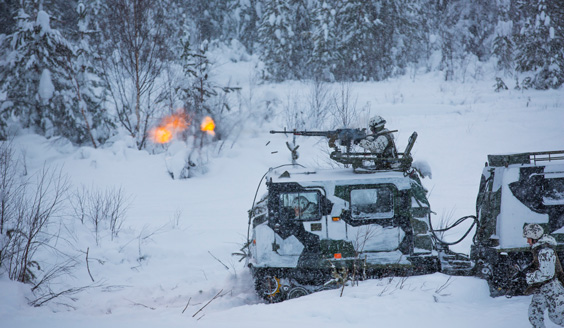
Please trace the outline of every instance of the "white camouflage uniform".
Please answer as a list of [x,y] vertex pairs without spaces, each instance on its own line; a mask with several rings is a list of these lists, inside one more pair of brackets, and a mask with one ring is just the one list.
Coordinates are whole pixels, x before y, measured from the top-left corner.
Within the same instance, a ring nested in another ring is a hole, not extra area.
[[383,135],[382,135],[375,138],[372,136],[367,137],[367,138],[360,141],[359,145],[366,150],[370,152],[377,153],[381,154],[387,146],[388,144],[388,139]]
[[[395,145],[393,148],[389,148],[388,153],[385,153],[386,148],[388,147],[390,143],[393,143],[393,135],[383,135],[383,134],[376,137],[369,136],[359,142],[359,145],[367,151],[377,154],[381,154],[385,157],[397,157],[397,154],[395,154]],[[378,133],[383,133],[387,131],[387,129],[383,129]]]
[[537,252],[539,266],[537,270],[526,274],[526,279],[528,284],[543,284],[533,295],[528,314],[530,323],[536,328],[540,328],[545,327],[544,322],[544,312],[548,308],[549,317],[556,325],[564,326],[564,288],[561,283],[555,275],[556,254],[553,248],[557,244],[554,238],[548,235],[544,235],[532,246],[533,252]]

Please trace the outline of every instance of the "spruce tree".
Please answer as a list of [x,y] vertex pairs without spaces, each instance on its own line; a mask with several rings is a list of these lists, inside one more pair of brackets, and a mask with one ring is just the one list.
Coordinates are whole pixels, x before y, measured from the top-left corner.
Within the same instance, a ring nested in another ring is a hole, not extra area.
[[377,17],[380,22],[377,34],[385,36],[380,41],[385,49],[379,49],[378,55],[383,59],[378,64],[377,71],[373,73],[374,78],[379,80],[393,75],[404,74],[408,62],[413,61],[417,61],[424,41],[424,37],[425,29],[419,16],[416,2],[408,0],[396,0],[382,3],[380,10],[377,2],[372,3],[378,15]]
[[288,0],[273,0],[266,2],[264,10],[264,14],[261,20],[259,30],[259,39],[262,47],[261,58],[266,65],[267,71],[264,77],[279,81],[286,79],[291,79],[297,77],[294,75],[298,63],[292,61],[295,51],[293,42],[294,36],[294,31],[292,27],[290,6]]
[[348,80],[357,81],[367,80],[378,70],[373,67],[384,60],[383,56],[375,55],[383,47],[381,35],[377,34],[378,27],[381,23],[375,16],[373,10],[371,13],[370,6],[366,5],[364,1],[356,0],[345,0],[339,2],[338,15],[338,23],[337,34],[338,46],[335,50],[338,54],[337,58],[335,72],[337,80],[344,81]]
[[310,62],[313,72],[314,78],[324,81],[335,81],[335,74],[336,63],[338,59],[338,45],[337,34],[338,30],[337,19],[337,1],[333,0],[325,0],[317,3],[317,7],[314,9],[312,29],[312,33],[313,47]]
[[460,27],[464,27],[463,34],[464,38],[463,42],[465,50],[468,54],[473,54],[481,61],[487,61],[491,55],[492,43],[495,36],[494,32],[496,22],[498,22],[498,8],[496,1],[486,0],[470,0],[456,4],[462,7],[462,11],[459,23]]
[[194,32],[195,41],[202,42],[205,40],[211,41],[219,39],[226,39],[230,33],[228,21],[230,16],[228,11],[229,5],[228,1],[224,0],[194,0],[186,7],[190,20],[193,24],[192,28]]
[[[182,101],[185,115],[193,123],[185,134],[185,136],[194,135],[199,138],[200,142],[199,148],[203,145],[204,136],[200,129],[200,124],[207,115],[217,122],[222,119],[225,110],[229,110],[229,106],[225,101],[224,95],[239,89],[226,86],[222,86],[212,81],[210,74],[212,64],[207,54],[209,42],[205,41],[193,48],[185,36],[183,43],[183,52],[181,56],[181,60],[183,71],[183,79],[176,91],[179,99]],[[220,125],[215,131],[215,137],[221,140],[223,133]]]
[[[50,27],[50,16],[44,9],[41,1],[22,1],[22,5],[15,19],[17,23],[14,33],[8,35],[2,47],[2,52],[7,60],[3,62],[0,72],[1,88],[6,94],[6,99],[1,106],[2,111],[0,121],[6,122],[8,118],[16,119],[24,128],[29,128],[48,137],[55,136],[63,136],[78,144],[87,140],[87,133],[81,116],[78,112],[77,100],[74,95],[73,86],[68,73],[74,57],[72,46],[57,30]],[[2,130],[2,137],[6,138],[5,123]]]
[[304,0],[290,0],[291,12],[290,20],[294,34],[291,40],[293,47],[292,56],[290,59],[294,64],[293,68],[294,76],[299,79],[312,78],[312,73],[311,68],[309,65],[309,60],[313,50],[313,43],[311,31],[313,6],[310,1]]
[[498,0],[498,21],[494,33],[495,37],[493,43],[492,52],[497,58],[497,68],[507,74],[513,69],[513,53],[514,49],[513,34],[514,34],[513,30],[514,26],[511,15],[511,0]]
[[96,18],[100,9],[96,0],[80,0],[76,10],[78,16],[76,32],[77,44],[74,51],[76,55],[72,64],[69,68],[69,76],[72,81],[77,100],[78,111],[81,116],[89,138],[95,148],[98,143],[105,141],[111,134],[115,126],[108,114],[104,103],[106,99],[107,86],[101,76],[100,61],[100,57],[96,50],[95,44],[99,43],[100,28],[96,22]]
[[439,2],[438,9],[439,21],[437,34],[438,34],[441,52],[441,62],[440,69],[444,71],[444,77],[445,81],[454,80],[455,68],[456,63],[461,60],[464,55],[464,41],[467,37],[468,30],[466,25],[460,22],[463,14],[463,3],[459,0],[451,0],[449,1]]
[[521,13],[524,17],[523,25],[516,41],[516,69],[521,72],[528,72],[532,73],[532,78],[525,81],[523,86],[527,87],[531,86],[538,89],[559,88],[564,82],[564,5],[561,1],[532,0],[519,2]]
[[416,6],[408,1],[375,1],[344,0],[340,1],[324,1],[319,5],[315,14],[313,37],[314,41],[313,59],[319,72],[321,67],[330,72],[323,74],[341,81],[353,81],[380,80],[395,74],[403,73],[408,61],[417,61],[423,42],[423,31],[418,27],[419,22],[416,13]]
[[13,30],[16,25],[16,21],[14,19],[16,13],[18,9],[18,2],[20,1],[14,0],[4,0],[0,2],[0,34],[9,34],[13,33]]
[[211,67],[211,63],[207,57],[208,45],[208,41],[203,41],[196,50],[193,50],[188,39],[183,42],[184,51],[181,56],[185,81],[183,86],[179,88],[180,96],[184,103],[185,110],[188,117],[197,122],[201,121],[205,115],[213,114],[208,104],[208,99],[217,94],[212,83],[209,79],[209,72]]
[[232,2],[230,8],[234,15],[236,30],[235,36],[246,48],[249,53],[253,54],[257,48],[259,35],[258,31],[262,15],[262,9],[263,5],[261,0],[249,0],[245,1],[237,0],[231,0]]

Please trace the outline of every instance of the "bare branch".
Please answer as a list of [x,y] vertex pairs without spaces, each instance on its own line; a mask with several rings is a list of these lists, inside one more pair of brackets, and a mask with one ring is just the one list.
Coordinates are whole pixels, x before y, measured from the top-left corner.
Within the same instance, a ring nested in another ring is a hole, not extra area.
[[88,246],[86,253],[86,264],[88,273],[93,283],[95,281],[91,273],[89,266],[89,261],[88,256],[89,252],[89,248]]
[[194,317],[200,312],[214,300],[219,297],[219,296],[223,290],[222,288],[216,295],[201,308],[195,313],[194,313],[192,317]]
[[34,300],[29,302],[29,304],[35,307],[39,307],[59,297],[63,296],[76,294],[90,288],[95,288],[100,286],[89,285],[89,286],[78,287],[66,289],[62,291],[58,292],[54,292],[50,291],[50,292]]
[[182,314],[185,312],[190,303],[191,299],[190,297],[185,307],[182,312]]

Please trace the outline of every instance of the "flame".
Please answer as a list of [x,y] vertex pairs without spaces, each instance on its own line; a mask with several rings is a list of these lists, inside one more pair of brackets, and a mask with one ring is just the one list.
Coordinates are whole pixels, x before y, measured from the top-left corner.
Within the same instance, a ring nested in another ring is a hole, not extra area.
[[165,143],[169,142],[172,138],[173,134],[171,131],[164,127],[159,126],[154,128],[150,131],[150,135],[153,141],[157,143]]
[[188,125],[185,118],[181,113],[177,113],[166,117],[163,120],[163,124],[169,129],[173,131],[180,132],[181,132],[186,129]]
[[215,123],[211,117],[207,116],[206,116],[201,124],[201,131],[205,131],[211,135],[215,135],[214,128],[215,130]]
[[162,119],[161,123],[156,127],[150,130],[149,134],[152,140],[156,143],[166,143],[170,142],[175,135],[181,132],[187,128],[188,124],[184,115],[179,111],[175,114],[173,114]]

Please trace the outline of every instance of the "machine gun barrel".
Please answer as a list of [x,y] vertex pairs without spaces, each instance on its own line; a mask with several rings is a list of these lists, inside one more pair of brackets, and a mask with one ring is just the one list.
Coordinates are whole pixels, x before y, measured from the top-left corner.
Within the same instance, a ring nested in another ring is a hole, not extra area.
[[344,128],[342,129],[333,130],[327,131],[310,131],[288,130],[281,131],[271,130],[270,133],[273,134],[286,134],[290,133],[294,135],[303,136],[318,136],[331,137],[336,136],[340,139],[348,139],[359,140],[370,136],[374,137],[391,133],[398,132],[398,130],[388,130],[373,134],[366,134],[365,129],[360,129]]
[[365,129],[342,128],[340,129],[325,131],[300,131],[296,130],[288,131],[290,130],[279,131],[271,130],[270,134],[286,134],[290,133],[299,136],[321,136],[329,139],[329,146],[339,150],[335,142],[339,141],[340,145],[346,147],[348,153],[353,143],[355,144],[368,137],[375,137],[395,132],[398,130],[388,130],[373,134],[367,134]]
[[336,134],[336,131],[299,131],[295,130],[289,131],[288,130],[280,131],[271,130],[270,133],[273,134],[286,134],[290,133],[294,135],[303,136],[323,136],[328,137],[333,135]]

